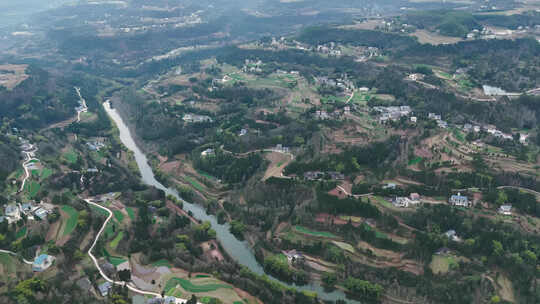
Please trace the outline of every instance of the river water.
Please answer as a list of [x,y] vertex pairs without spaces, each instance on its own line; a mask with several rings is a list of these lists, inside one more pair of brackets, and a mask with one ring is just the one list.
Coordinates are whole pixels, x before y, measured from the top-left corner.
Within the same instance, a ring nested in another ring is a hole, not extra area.
[[[205,210],[201,206],[189,203],[180,198],[177,191],[166,187],[157,181],[144,153],[138,147],[132,137],[129,129],[116,109],[111,108],[110,103],[106,101],[103,105],[110,118],[114,121],[119,130],[121,141],[129,150],[133,152],[144,183],[164,191],[167,195],[171,195],[183,201],[184,210],[192,212],[194,217],[203,221],[209,221],[216,232],[217,238],[224,249],[235,261],[259,275],[265,274],[263,267],[257,262],[253,253],[247,242],[236,239],[230,232],[228,223],[223,224],[219,224],[216,217],[212,215],[208,215]],[[316,292],[320,299],[334,301],[340,299],[344,300],[349,303],[360,303],[350,299],[346,299],[345,293],[340,290],[336,290],[328,292],[318,283],[313,283],[302,286],[298,286],[281,281],[274,277],[267,275],[271,279],[289,287],[304,291]]]

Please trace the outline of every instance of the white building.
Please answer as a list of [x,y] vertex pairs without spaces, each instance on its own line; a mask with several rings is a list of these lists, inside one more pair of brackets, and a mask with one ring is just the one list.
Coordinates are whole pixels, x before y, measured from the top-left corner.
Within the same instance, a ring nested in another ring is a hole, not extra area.
[[458,195],[452,195],[449,200],[449,203],[455,206],[470,207],[472,204],[466,196],[462,196],[461,193],[456,194]]
[[498,212],[499,214],[508,215],[512,215],[511,208],[512,210],[512,205],[506,204],[500,206]]
[[35,272],[42,272],[49,268],[53,263],[55,259],[55,257],[44,254],[42,254],[35,259],[32,265],[32,270]]
[[214,156],[215,154],[215,153],[214,149],[209,149],[211,148],[207,149],[201,152],[201,156],[203,157]]

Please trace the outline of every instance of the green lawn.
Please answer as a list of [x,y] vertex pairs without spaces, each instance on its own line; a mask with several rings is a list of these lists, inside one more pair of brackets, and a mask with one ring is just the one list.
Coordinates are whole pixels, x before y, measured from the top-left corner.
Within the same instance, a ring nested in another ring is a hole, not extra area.
[[160,267],[164,266],[170,268],[172,267],[171,263],[168,261],[164,259],[162,259],[160,260],[153,263],[152,262],[152,266],[156,267]]
[[117,266],[127,261],[128,260],[121,257],[111,256],[108,259],[111,264],[115,266]]
[[77,162],[78,158],[78,154],[74,151],[72,150],[70,151],[65,153],[63,156],[67,161],[73,164]]
[[117,221],[120,223],[122,222],[124,218],[124,214],[119,210],[114,210],[113,213]]
[[211,275],[199,274],[194,277],[199,278],[207,278],[211,277]]
[[128,215],[133,222],[135,219],[135,213],[133,209],[134,208],[128,207],[127,206],[126,210],[128,214]]
[[16,239],[17,239],[21,238],[25,236],[27,231],[27,227],[25,226],[23,227],[16,232]]
[[193,187],[199,191],[204,191],[204,187],[199,183],[190,177],[188,176],[184,176],[184,179],[190,183]]
[[453,133],[456,138],[457,139],[461,142],[465,142],[465,137],[463,133],[459,130],[454,128],[452,131]]
[[39,177],[43,180],[46,179],[53,174],[53,170],[51,169],[45,168],[41,171],[41,176]]
[[62,207],[62,211],[66,213],[69,217],[66,222],[63,235],[65,236],[68,235],[73,232],[77,225],[79,214],[77,210],[70,206],[66,205],[65,205],[63,206]]
[[315,231],[309,229],[305,227],[299,226],[295,226],[295,229],[299,232],[310,235],[318,237],[335,238],[337,238],[337,236],[329,232],[325,232]]
[[421,157],[417,157],[415,158],[410,160],[408,164],[409,165],[415,165],[421,162],[424,159]]
[[27,181],[27,182],[25,185],[25,190],[31,198],[35,197],[38,192],[39,192],[41,185],[35,181]]
[[4,271],[7,273],[12,273],[16,272],[17,268],[16,262],[14,261],[14,257],[6,253],[0,253],[0,265],[1,263],[4,267]]
[[189,292],[195,293],[210,292],[223,288],[231,289],[232,287],[228,285],[215,283],[211,284],[207,284],[197,285],[193,284],[190,280],[179,278],[171,278],[166,284],[165,289],[166,293],[172,291],[178,284],[185,290]]
[[109,245],[112,249],[116,249],[120,241],[123,239],[124,235],[124,231],[120,231],[117,235],[109,244]]

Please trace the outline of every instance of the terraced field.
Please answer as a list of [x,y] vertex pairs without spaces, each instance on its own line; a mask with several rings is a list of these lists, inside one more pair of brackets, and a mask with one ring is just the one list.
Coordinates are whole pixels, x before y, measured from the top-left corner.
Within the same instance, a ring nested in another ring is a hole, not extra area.
[[65,205],[60,209],[68,215],[68,218],[65,224],[64,229],[63,235],[65,236],[70,234],[73,232],[77,225],[79,214],[77,210],[70,206],[66,205]]

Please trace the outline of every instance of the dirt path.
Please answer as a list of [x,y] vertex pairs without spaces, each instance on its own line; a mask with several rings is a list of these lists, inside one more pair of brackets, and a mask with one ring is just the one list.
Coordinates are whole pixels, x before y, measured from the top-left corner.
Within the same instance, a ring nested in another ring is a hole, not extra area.
[[181,208],[170,201],[167,201],[166,203],[166,207],[170,210],[171,210],[177,213],[185,216],[189,218],[191,222],[198,225],[199,223],[196,219],[190,216],[189,215],[185,210],[181,209]]

